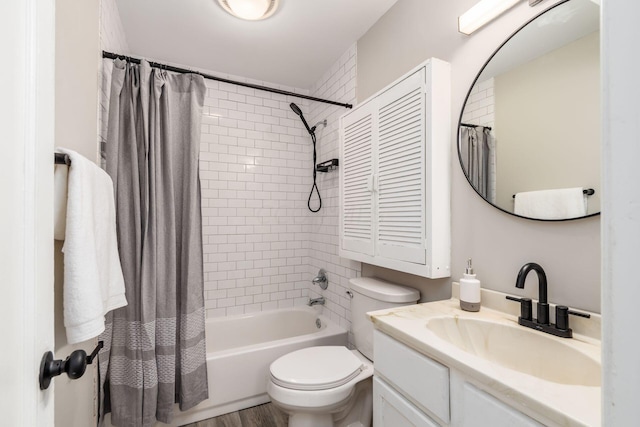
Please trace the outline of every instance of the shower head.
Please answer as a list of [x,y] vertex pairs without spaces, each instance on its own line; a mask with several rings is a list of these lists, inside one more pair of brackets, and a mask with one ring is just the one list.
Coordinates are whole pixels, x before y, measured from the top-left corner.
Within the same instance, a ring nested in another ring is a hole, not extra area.
[[290,103],[290,107],[298,116],[303,117],[303,114],[299,107],[294,103]]
[[309,133],[309,134],[313,135],[315,130],[315,126],[312,128],[310,128],[304,117],[302,112],[298,106],[294,103],[290,103],[290,107],[293,111],[295,113],[300,117],[305,127]]

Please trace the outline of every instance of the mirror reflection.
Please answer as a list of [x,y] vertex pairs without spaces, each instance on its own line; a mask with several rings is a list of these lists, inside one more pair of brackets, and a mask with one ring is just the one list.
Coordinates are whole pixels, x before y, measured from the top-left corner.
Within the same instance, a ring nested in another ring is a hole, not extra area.
[[600,210],[600,125],[599,6],[592,0],[569,0],[554,7],[531,21],[501,46],[485,65],[470,90],[461,115],[458,146],[461,165],[471,185],[487,201],[503,211],[531,219],[554,220],[574,219],[597,214]]

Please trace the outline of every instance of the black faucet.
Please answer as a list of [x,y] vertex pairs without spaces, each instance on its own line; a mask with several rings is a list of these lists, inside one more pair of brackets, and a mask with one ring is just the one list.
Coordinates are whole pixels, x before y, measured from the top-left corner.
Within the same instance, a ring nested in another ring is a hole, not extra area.
[[538,280],[539,294],[537,309],[537,323],[545,325],[549,325],[549,307],[547,297],[547,280],[546,275],[542,267],[536,263],[528,263],[523,265],[518,274],[517,277],[515,286],[520,289],[524,289],[525,280],[529,272],[533,270],[537,273]]
[[518,324],[557,336],[567,338],[572,338],[572,331],[569,327],[568,314],[589,318],[589,314],[577,312],[570,310],[565,306],[556,306],[556,325],[549,323],[549,306],[547,298],[547,280],[546,275],[542,267],[536,263],[526,263],[520,270],[516,279],[516,287],[520,289],[524,289],[525,280],[528,274],[532,270],[536,272],[538,278],[539,294],[539,298],[537,306],[537,319],[532,319],[532,302],[530,298],[518,298],[510,296],[506,296],[507,299],[519,302],[521,303],[521,314],[518,319]]

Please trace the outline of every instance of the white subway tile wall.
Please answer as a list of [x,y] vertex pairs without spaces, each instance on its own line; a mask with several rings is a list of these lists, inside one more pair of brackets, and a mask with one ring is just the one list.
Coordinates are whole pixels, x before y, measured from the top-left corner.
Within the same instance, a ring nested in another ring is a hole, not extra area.
[[[322,197],[322,209],[311,217],[310,250],[309,270],[307,276],[308,280],[314,277],[321,267],[328,271],[329,285],[327,291],[321,291],[319,287],[310,284],[310,296],[314,298],[323,295],[326,300],[324,314],[350,331],[350,301],[347,294],[349,279],[359,276],[361,271],[361,263],[338,257],[339,237],[339,171],[335,170],[327,173],[318,172],[318,187]],[[356,104],[356,44],[353,44],[313,87],[311,93],[314,96],[352,104]],[[345,108],[328,104],[311,102],[310,123],[316,123],[326,119],[328,126],[318,125],[316,132],[318,141],[318,163],[339,157],[339,117],[349,111]],[[349,343],[353,342],[350,335]]]
[[[482,82],[477,82],[474,86],[465,105],[462,117],[462,123],[473,124],[490,127],[492,128],[492,133],[495,139],[495,107],[494,84],[494,79],[493,77]],[[495,183],[497,178],[496,175],[496,163],[497,159],[495,155],[490,157],[491,166],[490,169],[490,180]],[[488,198],[491,200],[496,200],[496,186],[492,185]],[[496,144],[498,140],[493,140]]]
[[[317,308],[345,328],[350,329],[349,299],[346,293],[349,279],[360,275],[360,263],[338,257],[338,171],[317,174],[317,183],[322,199],[322,208],[317,214],[308,211],[307,202],[312,183],[312,141],[298,117],[290,110],[289,103],[294,102],[301,108],[310,126],[326,118],[327,126],[317,125],[317,162],[339,157],[339,117],[348,110],[342,107],[206,80],[207,90],[203,112],[200,159],[202,200],[206,317],[226,316],[306,304],[310,297],[325,296],[326,306]],[[210,72],[219,76],[352,104],[356,101],[356,44],[350,47],[309,91]],[[103,49],[119,53],[130,53],[114,0],[101,0],[101,40]],[[108,111],[108,66],[102,76],[100,136],[106,135],[106,115]],[[329,287],[325,292],[310,283],[321,267],[328,271]],[[314,192],[311,203],[317,207],[317,197]]]
[[[301,122],[289,107],[290,102],[295,102],[304,112],[308,112],[308,102],[301,99],[214,81],[206,80],[207,91],[203,116],[200,161],[202,196],[205,280],[205,306],[208,317],[225,316],[306,304],[308,300],[307,272],[309,263],[310,215],[306,205],[307,193],[312,183],[312,146],[308,135]],[[300,93],[307,93],[296,89],[278,86],[279,89]],[[236,76],[224,76],[233,80],[247,80]],[[277,87],[264,82],[249,82],[272,87]]]
[[[312,298],[323,295],[327,301],[322,311],[334,321],[349,329],[348,279],[359,275],[361,264],[338,258],[338,172],[317,173],[317,183],[322,199],[322,208],[317,214],[307,210],[307,202],[312,184],[312,141],[299,119],[289,108],[289,103],[294,102],[300,107],[311,126],[327,118],[327,127],[320,124],[316,128],[318,162],[338,157],[338,118],[348,110],[342,107],[281,96],[207,80],[208,91],[205,106],[201,147],[201,178],[203,189],[203,213],[205,248],[205,296],[208,317],[232,315],[305,304]],[[310,95],[348,103],[355,103],[356,48],[354,44],[312,89]],[[325,292],[310,282],[321,267],[327,270],[330,283]],[[314,192],[311,201],[312,207],[317,207],[318,199]]]
[[494,107],[494,79],[491,78],[483,82],[476,83],[473,88],[466,103],[462,120],[463,123],[475,124],[483,126],[494,127],[495,114]]

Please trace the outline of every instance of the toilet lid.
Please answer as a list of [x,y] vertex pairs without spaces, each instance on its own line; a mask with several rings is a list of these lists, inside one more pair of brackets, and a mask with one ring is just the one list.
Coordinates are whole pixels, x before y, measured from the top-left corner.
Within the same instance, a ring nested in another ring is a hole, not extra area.
[[344,346],[319,346],[298,350],[281,357],[271,364],[270,369],[272,381],[277,385],[287,388],[299,390],[323,390],[337,387],[347,383],[360,374],[363,367],[363,362]]

